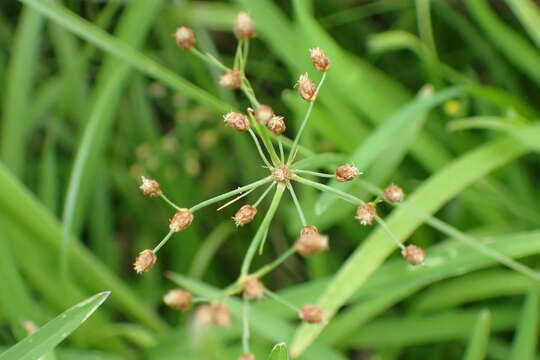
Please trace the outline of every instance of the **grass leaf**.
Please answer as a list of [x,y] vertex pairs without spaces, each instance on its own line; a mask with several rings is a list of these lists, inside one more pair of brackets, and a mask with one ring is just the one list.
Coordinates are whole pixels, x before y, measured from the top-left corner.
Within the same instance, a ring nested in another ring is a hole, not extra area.
[[490,328],[491,320],[491,315],[490,311],[486,309],[480,312],[467,347],[466,352],[464,356],[464,360],[482,360],[485,358],[489,341]]
[[289,359],[287,345],[284,343],[280,343],[275,345],[269,357],[268,356],[268,360],[287,360]]

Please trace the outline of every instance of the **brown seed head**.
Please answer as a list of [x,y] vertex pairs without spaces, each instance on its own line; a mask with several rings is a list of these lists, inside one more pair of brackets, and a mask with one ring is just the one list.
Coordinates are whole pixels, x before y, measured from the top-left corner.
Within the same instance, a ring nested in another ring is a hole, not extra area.
[[286,131],[286,125],[283,116],[274,115],[271,118],[266,124],[268,129],[275,135],[279,135]]
[[175,213],[175,214],[171,220],[169,226],[171,231],[175,232],[179,232],[183,231],[190,226],[194,218],[194,215],[187,209],[182,209]]
[[200,304],[196,309],[193,316],[193,324],[197,327],[206,327],[212,324],[213,323],[212,319],[213,311],[212,307],[208,304]]
[[360,174],[359,170],[354,165],[350,164],[347,164],[340,166],[336,169],[335,173],[335,177],[336,181],[341,182],[345,182],[353,180],[354,178]]
[[357,208],[356,217],[362,225],[367,226],[367,225],[371,225],[376,218],[377,214],[375,205],[372,203],[364,203]]
[[240,360],[256,360],[256,358],[254,354],[252,353],[248,353],[241,355],[239,359]]
[[301,310],[299,314],[300,319],[309,323],[320,323],[323,319],[323,312],[321,308],[315,305],[304,305],[301,309]]
[[234,112],[230,112],[225,115],[224,116],[224,122],[225,122],[227,126],[231,127],[239,131],[244,131],[248,130],[250,126],[249,119],[244,115],[240,113]]
[[403,201],[404,197],[404,193],[402,189],[398,186],[394,184],[391,184],[384,190],[383,195],[385,199],[389,202],[396,203]]
[[255,31],[254,26],[252,20],[250,16],[247,12],[239,12],[235,20],[234,32],[238,40],[247,40],[255,36]]
[[236,226],[243,226],[249,223],[253,220],[257,213],[257,209],[251,205],[247,204],[245,205],[244,205],[238,210],[233,218],[234,222],[235,222]]
[[238,89],[241,87],[243,78],[243,74],[241,71],[237,70],[232,70],[228,71],[220,77],[219,84],[223,87],[230,89]]
[[160,196],[161,192],[160,186],[159,184],[156,180],[148,178],[141,176],[141,184],[139,188],[145,196],[154,197]]
[[256,109],[255,114],[255,119],[260,123],[264,125],[266,125],[274,115],[273,110],[270,106],[266,105],[261,105]]
[[328,249],[328,238],[325,236],[320,234],[315,226],[306,226],[302,228],[299,237],[295,244],[296,251],[300,254],[306,256],[314,254]]
[[425,253],[423,249],[417,246],[413,245],[409,245],[404,248],[401,253],[405,260],[411,264],[414,265],[418,265],[423,263],[425,259]]
[[246,279],[243,284],[243,292],[245,297],[250,300],[261,300],[264,296],[264,292],[265,288],[262,282],[256,277],[253,276]]
[[272,170],[271,175],[274,181],[284,183],[289,181],[291,176],[291,174],[289,168],[285,165],[278,165]]
[[310,102],[315,101],[317,89],[315,83],[311,80],[309,78],[307,73],[301,75],[297,83],[299,93],[303,99]]
[[213,305],[212,306],[212,323],[220,327],[226,327],[230,326],[231,322],[231,316],[230,311],[227,305],[223,303],[218,303]]
[[139,274],[149,271],[157,261],[157,257],[153,251],[148,249],[146,249],[139,253],[134,263],[134,269],[138,275]]
[[165,294],[163,298],[164,303],[170,307],[176,310],[184,310],[190,308],[192,304],[192,296],[191,292],[181,289],[172,289]]
[[312,48],[314,49],[310,49],[310,53],[311,59],[313,64],[317,70],[323,72],[327,72],[329,69],[329,65],[330,63],[328,58],[325,52],[320,48]]
[[196,42],[196,39],[193,30],[190,28],[185,26],[181,26],[176,29],[175,35],[175,39],[178,46],[185,50],[191,50]]

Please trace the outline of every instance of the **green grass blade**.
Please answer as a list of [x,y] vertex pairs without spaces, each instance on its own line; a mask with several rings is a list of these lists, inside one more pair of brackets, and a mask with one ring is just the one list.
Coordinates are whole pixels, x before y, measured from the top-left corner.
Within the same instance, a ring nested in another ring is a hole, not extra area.
[[34,360],[39,358],[52,350],[70,334],[85,322],[109,296],[111,292],[102,292],[74,306],[46,324],[40,329],[0,355],[0,360]]
[[[435,174],[409,198],[408,203],[428,214],[433,213],[468,186],[494,169],[506,163],[527,152],[528,147],[505,138],[482,146],[473,151],[462,156]],[[335,313],[370,276],[396,247],[392,242],[388,240],[385,232],[379,228],[370,235],[354,252],[343,265],[319,299],[319,304],[325,312],[329,321]],[[423,222],[405,209],[398,209],[388,218],[387,223],[399,240],[404,240]],[[293,356],[301,354],[314,340],[326,325],[318,324],[316,325],[301,325],[291,345],[291,352]]]
[[276,344],[272,350],[270,356],[269,354],[268,360],[287,360],[289,359],[287,345],[284,343],[278,343],[280,344]]
[[537,5],[533,1],[527,0],[506,0],[506,1],[520,21],[529,35],[536,44],[539,49],[540,47],[540,10]]
[[519,322],[517,332],[514,338],[510,360],[533,360],[536,358],[538,342],[539,331],[538,331],[540,311],[540,300],[539,302],[540,293],[537,289],[533,289],[527,296],[522,311],[521,318]]
[[491,315],[490,311],[486,309],[481,311],[478,316],[478,319],[473,330],[464,356],[464,360],[481,360],[485,359],[487,348],[489,341],[491,319]]

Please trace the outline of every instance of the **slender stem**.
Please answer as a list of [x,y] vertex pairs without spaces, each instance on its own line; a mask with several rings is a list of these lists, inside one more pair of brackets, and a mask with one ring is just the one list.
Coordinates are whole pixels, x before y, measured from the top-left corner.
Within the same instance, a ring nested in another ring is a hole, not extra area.
[[167,197],[165,196],[163,192],[161,192],[160,195],[161,198],[165,201],[171,206],[177,210],[181,210],[181,208],[173,202]]
[[320,81],[317,87],[314,100],[310,102],[308,109],[297,134],[294,140],[289,157],[287,163],[289,166],[294,160],[295,154],[298,143],[301,136],[310,116],[313,109],[316,98],[323,83],[326,77],[326,72],[324,72]]
[[262,267],[254,273],[253,272],[253,276],[259,278],[264,276],[273,270],[284,262],[291,256],[296,253],[296,248],[293,246],[286,251],[276,259],[272,262]]
[[259,187],[260,186],[273,180],[270,176],[265,178],[264,178],[252,183],[236,189],[220,195],[204,201],[196,205],[189,209],[190,212],[194,212],[214,203],[218,202],[222,200],[250,189]]
[[278,184],[275,194],[268,210],[249,247],[241,267],[241,271],[240,278],[243,279],[249,272],[249,268],[254,257],[259,244],[262,239],[272,220],[276,212],[284,191],[285,190],[285,186],[281,184]]
[[297,173],[311,175],[326,178],[333,178],[336,176],[333,174],[329,174],[311,171],[309,170],[294,170],[295,173]]
[[208,53],[203,53],[198,50],[198,49],[194,48],[190,50],[192,51],[191,52],[205,62],[209,64],[217,67],[226,72],[232,70],[223,64],[216,58],[212,55]]
[[267,240],[268,236],[269,229],[267,229],[263,237],[261,243],[260,241],[259,251],[259,255],[262,255],[263,253],[265,244]]
[[217,211],[220,211],[225,208],[239,200],[245,197],[255,190],[257,188],[254,188],[240,195],[226,203],[218,208]]
[[282,136],[279,136],[278,139],[278,145],[280,153],[280,159],[283,164],[285,161],[284,151],[282,141]]
[[291,309],[297,313],[301,312],[300,311],[300,309],[283,298],[275,293],[267,289],[265,289],[265,294],[269,297],[283,305]]
[[402,243],[392,232],[384,220],[382,220],[378,215],[376,218],[377,223],[381,226],[381,227],[387,234],[396,244],[397,246],[403,250],[405,247]]
[[247,64],[247,60],[249,55],[249,46],[250,42],[249,40],[245,40],[243,46],[244,44],[243,51],[243,57],[244,61],[242,69],[243,72]]
[[242,342],[243,351],[245,354],[249,353],[249,339],[250,335],[249,322],[249,301],[248,299],[244,297],[243,304],[243,321]]
[[326,185],[322,184],[294,175],[292,179],[298,182],[311,186],[320,190],[332,193],[345,200],[353,204],[358,205],[365,203],[360,199],[354,196],[337,189],[331,187]]
[[259,123],[255,118],[253,113],[250,111],[248,111],[249,116],[253,127],[262,140],[263,144],[267,151],[270,155],[272,161],[276,166],[279,162],[279,159],[273,145],[266,128],[262,127]]
[[272,182],[258,199],[252,206],[256,208],[264,199],[276,183],[274,182]]
[[169,231],[168,233],[161,241],[153,250],[154,253],[156,253],[160,250],[162,246],[166,244],[169,239],[170,239],[174,232],[173,231]]
[[288,182],[287,187],[290,193],[299,216],[302,224],[304,227],[307,226],[307,222],[304,214],[297,197],[293,188],[291,184],[289,183]]
[[263,152],[259,142],[255,134],[251,128],[248,129],[248,130],[251,136],[254,141],[259,153],[261,158],[266,165],[269,169],[273,168],[272,166],[267,159],[264,153]]

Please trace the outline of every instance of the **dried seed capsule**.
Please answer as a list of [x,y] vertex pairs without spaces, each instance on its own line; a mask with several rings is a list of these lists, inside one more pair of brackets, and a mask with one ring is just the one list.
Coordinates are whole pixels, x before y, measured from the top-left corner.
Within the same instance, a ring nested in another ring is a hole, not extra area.
[[257,213],[257,209],[251,205],[247,204],[248,205],[244,205],[238,210],[233,218],[234,222],[235,222],[236,226],[243,226],[249,223],[253,220]]
[[261,300],[264,296],[264,292],[265,288],[262,282],[256,277],[253,276],[246,279],[243,284],[243,292],[245,297],[250,300]]
[[367,226],[367,225],[371,225],[376,218],[377,214],[375,205],[372,203],[364,203],[357,208],[356,217],[362,225]]
[[317,70],[323,72],[327,72],[329,69],[329,60],[325,52],[320,48],[312,48],[314,49],[310,49],[310,53],[311,59],[313,64]]
[[249,119],[244,115],[240,113],[234,112],[230,112],[225,115],[224,116],[224,122],[225,122],[227,126],[231,127],[239,131],[244,131],[248,130],[250,126]]
[[134,263],[134,269],[138,275],[139,274],[149,271],[157,261],[157,257],[153,251],[148,249],[146,249],[139,253]]
[[266,105],[261,105],[256,109],[255,114],[255,119],[260,123],[264,125],[266,125],[274,115],[273,110],[270,106]]
[[300,319],[309,323],[320,323],[323,319],[323,312],[321,308],[315,305],[304,305],[301,309],[301,310],[299,314]]
[[255,31],[254,26],[252,20],[250,16],[247,12],[239,12],[235,20],[234,32],[238,40],[247,40],[255,36]]
[[408,262],[413,265],[418,265],[423,263],[425,259],[425,253],[423,249],[417,246],[413,245],[409,245],[404,248],[401,253],[404,259]]
[[212,323],[220,327],[226,327],[230,326],[231,322],[231,318],[230,311],[227,305],[223,303],[217,303],[212,306]]
[[139,187],[143,194],[150,197],[156,197],[160,195],[161,193],[160,185],[159,184],[156,180],[148,178],[141,176],[141,184]]
[[286,131],[286,125],[283,116],[279,116],[275,115],[271,117],[271,118],[266,124],[268,129],[275,135],[279,135]]
[[304,100],[309,101],[311,102],[315,100],[316,96],[317,89],[315,83],[311,80],[309,78],[307,73],[301,75],[297,83],[299,93]]
[[383,193],[383,197],[389,202],[396,203],[403,201],[404,197],[404,193],[402,189],[398,186],[394,184],[391,184],[385,189]]
[[350,164],[346,164],[337,168],[335,172],[335,177],[336,181],[341,182],[345,182],[353,180],[353,179],[361,173],[359,171],[354,165]]
[[192,29],[188,27],[184,26],[181,26],[176,29],[175,35],[175,39],[178,46],[185,50],[191,50],[193,47],[196,41],[194,33]]
[[315,226],[306,226],[302,228],[299,237],[295,244],[296,251],[300,254],[306,256],[314,254],[328,249],[328,238],[325,236],[320,234]]
[[179,232],[184,230],[190,226],[194,218],[194,215],[187,209],[182,209],[175,213],[175,214],[171,220],[169,226],[171,231],[175,232]]
[[289,168],[285,165],[278,165],[272,170],[271,175],[274,181],[279,182],[288,182],[290,179],[291,174]]
[[190,308],[192,304],[192,296],[191,292],[181,289],[172,289],[165,294],[163,298],[164,303],[170,307],[177,310],[184,310]]
[[254,354],[252,353],[248,353],[241,355],[239,359],[240,360],[256,360],[256,358]]
[[219,84],[223,87],[230,89],[238,89],[241,87],[243,78],[243,74],[241,71],[237,70],[232,70],[228,71],[220,77]]

